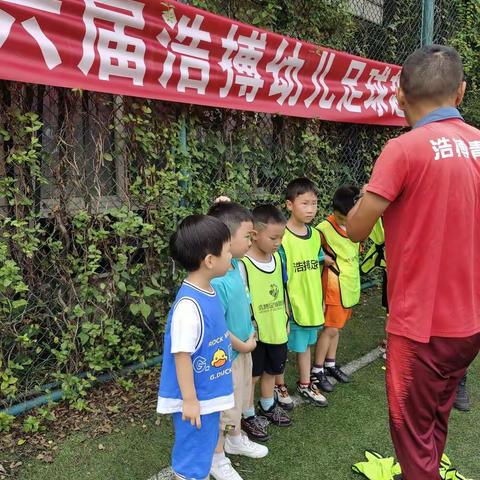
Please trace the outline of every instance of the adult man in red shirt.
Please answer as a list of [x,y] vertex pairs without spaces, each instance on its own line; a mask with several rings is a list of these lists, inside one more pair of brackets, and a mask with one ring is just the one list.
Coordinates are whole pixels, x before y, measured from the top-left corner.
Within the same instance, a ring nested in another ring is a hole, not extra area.
[[456,107],[461,103],[465,90],[462,62],[457,52],[451,47],[432,45],[419,49],[410,55],[403,66],[397,97],[412,130],[388,142],[376,163],[369,184],[364,187],[363,194],[347,217],[347,233],[354,242],[367,237],[378,218],[383,214],[388,264],[388,292],[390,312],[388,324],[387,385],[391,435],[405,480],[438,480],[440,459],[445,446],[449,416],[460,380],[480,349],[480,131],[464,122]]

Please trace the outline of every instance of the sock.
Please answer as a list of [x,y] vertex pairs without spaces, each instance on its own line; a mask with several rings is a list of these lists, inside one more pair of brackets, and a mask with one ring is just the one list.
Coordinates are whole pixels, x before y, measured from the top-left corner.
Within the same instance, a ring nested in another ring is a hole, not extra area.
[[260,403],[264,411],[268,411],[274,404],[274,399],[273,397],[269,398],[263,398],[263,396],[260,400]]
[[237,446],[240,446],[242,442],[242,435],[240,434],[238,435],[230,435],[228,436],[231,443]]
[[253,406],[249,407],[243,411],[243,417],[245,418],[249,418],[255,416],[255,410]]
[[332,358],[326,358],[325,361],[325,367],[330,368],[336,367],[335,366],[335,358],[331,359]]
[[310,386],[310,383],[309,382],[307,383],[298,382],[298,384],[301,388],[305,388]]
[[225,452],[223,451],[219,453],[215,452],[213,456],[213,460],[212,462],[213,464],[217,464],[225,458]]
[[[324,365],[322,364],[320,365],[314,364],[311,370],[312,373],[319,373],[324,372]],[[325,366],[327,366],[326,363]]]

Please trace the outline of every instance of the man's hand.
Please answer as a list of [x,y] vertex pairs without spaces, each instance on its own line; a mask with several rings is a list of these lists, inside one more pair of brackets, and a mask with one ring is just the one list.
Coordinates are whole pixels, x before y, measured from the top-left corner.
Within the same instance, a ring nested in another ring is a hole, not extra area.
[[347,215],[347,234],[350,239],[355,242],[359,242],[365,240],[369,235],[373,227],[378,219],[389,205],[390,201],[383,197],[374,193],[367,191],[368,185],[364,185],[362,189],[362,195]]
[[197,429],[201,429],[200,405],[198,399],[194,398],[196,399],[183,400],[182,419],[184,421],[190,421],[191,425],[194,426],[196,425]]

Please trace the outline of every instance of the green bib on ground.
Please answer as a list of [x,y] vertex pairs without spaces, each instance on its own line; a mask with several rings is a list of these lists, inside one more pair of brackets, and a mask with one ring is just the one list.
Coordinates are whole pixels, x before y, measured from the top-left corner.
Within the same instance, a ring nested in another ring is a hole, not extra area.
[[275,270],[272,272],[265,272],[255,265],[248,257],[244,257],[241,261],[245,267],[252,304],[253,316],[257,325],[258,339],[264,343],[277,345],[286,343],[288,339],[287,332],[287,325],[288,319],[285,307],[285,302],[282,269],[280,255],[276,253],[273,255],[275,263]]
[[393,480],[397,475],[401,474],[401,467],[395,460],[393,457],[383,457],[375,451],[368,450],[364,453],[367,461],[360,462],[352,466],[353,471],[361,474],[366,478],[370,480]]
[[357,304],[360,299],[360,281],[359,258],[359,244],[341,235],[329,221],[325,220],[317,226],[324,236],[326,241],[335,254],[339,273],[339,278],[342,304],[344,308],[349,308]]
[[366,274],[377,267],[386,269],[385,255],[384,251],[385,245],[385,240],[383,223],[380,217],[373,228],[369,237],[373,243],[364,257],[361,266],[361,271]]
[[304,237],[298,236],[286,228],[282,243],[288,278],[287,289],[294,322],[303,327],[318,327],[324,324],[323,305],[323,295],[321,277],[321,265],[319,259],[319,255],[321,248],[321,239],[318,231],[308,226],[308,235]]

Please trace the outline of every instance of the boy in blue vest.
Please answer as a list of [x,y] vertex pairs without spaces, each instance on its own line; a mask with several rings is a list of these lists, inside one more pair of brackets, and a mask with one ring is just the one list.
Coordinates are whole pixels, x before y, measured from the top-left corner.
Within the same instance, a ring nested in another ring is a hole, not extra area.
[[232,407],[234,403],[231,367],[232,348],[221,302],[211,286],[211,279],[225,275],[230,266],[231,257],[230,246],[230,233],[223,223],[212,217],[201,215],[191,215],[182,221],[170,240],[171,257],[189,272],[181,286],[169,314],[165,331],[163,360],[157,406],[157,413],[172,414],[175,436],[172,454],[172,467],[177,479],[199,480],[208,478],[219,433],[220,412]]
[[241,477],[232,466],[230,459],[224,453],[246,456],[252,458],[262,458],[268,454],[268,448],[250,440],[250,438],[261,441],[267,440],[266,423],[261,421],[249,408],[252,388],[252,358],[251,353],[256,347],[255,331],[251,319],[250,297],[241,277],[237,260],[242,258],[250,247],[253,225],[251,212],[235,202],[221,201],[213,205],[208,213],[223,222],[229,229],[231,236],[231,252],[233,258],[229,269],[225,275],[212,281],[212,285],[221,300],[233,348],[232,357],[232,371],[234,390],[234,407],[222,413],[220,425],[221,430],[210,473],[217,480],[241,480]]

